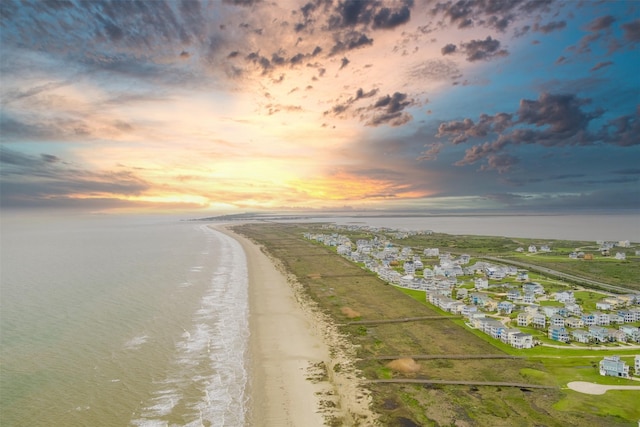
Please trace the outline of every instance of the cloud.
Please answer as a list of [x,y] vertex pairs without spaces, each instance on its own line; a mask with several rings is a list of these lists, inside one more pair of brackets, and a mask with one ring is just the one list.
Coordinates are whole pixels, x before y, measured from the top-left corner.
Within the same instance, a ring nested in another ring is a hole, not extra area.
[[460,51],[467,55],[467,61],[472,62],[492,59],[498,57],[503,57],[508,55],[508,51],[504,49],[500,49],[500,41],[493,39],[490,35],[484,40],[471,40],[469,43],[460,43]]
[[629,42],[633,44],[640,42],[640,19],[636,19],[636,20],[623,24],[622,27],[624,31],[624,38]]
[[415,80],[424,80],[439,81],[450,80],[461,77],[462,75],[458,66],[455,62],[447,59],[441,59],[435,58],[433,59],[428,59],[409,68],[407,72],[407,78]]
[[473,164],[481,161],[485,161],[480,170],[497,170],[505,173],[518,162],[517,158],[505,151],[511,146],[524,145],[531,145],[543,147],[580,146],[601,143],[624,147],[640,145],[640,113],[622,116],[609,121],[596,132],[588,130],[590,123],[604,114],[604,110],[585,111],[585,107],[590,104],[590,100],[581,98],[571,94],[556,94],[542,93],[537,100],[522,99],[516,113],[499,113],[492,116],[483,114],[477,122],[468,118],[458,121],[442,122],[435,137],[448,137],[452,144],[456,145],[478,138],[492,138],[493,140],[472,146],[465,151],[464,157],[454,164],[460,166]]
[[610,28],[612,24],[616,21],[615,17],[610,15],[606,15],[598,18],[594,20],[587,24],[586,29],[593,32],[597,32],[602,30],[606,30]]
[[373,17],[373,28],[392,29],[409,21],[411,13],[410,8],[413,4],[412,0],[399,9],[395,10],[385,7],[381,8]]
[[635,114],[625,115],[611,120],[603,127],[599,133],[599,136],[602,140],[611,144],[626,147],[640,145],[640,106],[637,106]]
[[437,143],[433,143],[426,145],[428,149],[421,153],[417,160],[422,161],[432,161],[437,159],[438,155],[444,147],[444,144],[440,142],[435,142]]
[[331,114],[335,116],[339,116],[346,111],[356,102],[361,99],[369,98],[374,96],[378,93],[378,89],[372,89],[366,92],[361,88],[356,91],[355,96],[349,97],[349,99],[342,103],[334,105],[330,110],[324,112],[324,115],[328,115]]
[[412,119],[411,115],[402,111],[408,106],[413,105],[414,101],[408,99],[407,94],[396,92],[392,95],[387,95],[378,99],[369,109],[375,112],[373,114],[366,123],[367,126],[377,126],[383,124],[388,124],[391,126],[400,126],[405,124]]
[[346,33],[337,35],[338,39],[336,40],[334,45],[330,51],[330,56],[336,55],[343,52],[368,46],[373,44],[373,39],[369,38],[366,34],[359,32],[355,31],[351,31]]
[[[328,19],[328,23],[329,29],[334,29],[359,26],[367,26],[371,25],[373,29],[392,29],[409,21],[413,4],[413,0],[405,0],[399,3],[396,7],[392,8],[377,2],[372,2],[357,0],[344,0],[336,4]],[[305,18],[308,18],[309,14],[317,8],[305,5],[303,12]]]
[[456,51],[457,47],[455,44],[448,44],[443,47],[442,47],[441,51],[442,55],[445,55],[454,53]]
[[71,164],[54,155],[44,153],[38,156],[24,153],[4,147],[0,151],[0,173],[2,177],[2,191],[0,195],[3,207],[13,207],[32,204],[41,205],[46,205],[47,201],[73,198],[80,194],[87,198],[95,197],[102,198],[114,198],[139,195],[151,188],[150,184],[137,176],[131,171],[127,170],[115,171],[92,171],[75,167]]
[[348,58],[344,57],[341,60],[341,65],[339,69],[341,70],[347,66],[350,62]]
[[431,14],[436,17],[441,15],[452,24],[461,29],[473,27],[480,27],[491,28],[501,32],[505,32],[511,24],[518,17],[526,16],[535,12],[541,12],[549,10],[553,0],[521,1],[496,1],[474,0],[450,0],[448,1],[438,2],[431,10]]
[[512,119],[514,115],[506,113],[498,113],[493,116],[482,114],[479,121],[476,123],[472,120],[467,118],[462,121],[453,121],[440,124],[436,137],[453,136],[452,143],[457,144],[465,142],[471,138],[484,137],[492,133],[498,133],[502,132],[509,127],[513,125]]
[[593,67],[592,67],[590,71],[596,71],[603,68],[610,66],[614,64],[612,61],[604,61],[598,63]]
[[533,29],[533,31],[540,32],[546,34],[559,30],[566,28],[566,21],[552,21],[547,24],[543,25],[538,24],[534,24]]
[[223,0],[223,2],[237,6],[249,7],[257,4],[261,2],[263,0]]

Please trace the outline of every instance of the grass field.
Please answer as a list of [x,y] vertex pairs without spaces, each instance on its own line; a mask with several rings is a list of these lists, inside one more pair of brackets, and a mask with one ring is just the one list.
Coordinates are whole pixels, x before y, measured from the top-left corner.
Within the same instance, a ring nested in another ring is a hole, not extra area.
[[[263,245],[266,251],[281,261],[287,270],[295,275],[309,297],[337,323],[357,348],[357,366],[366,379],[417,379],[513,382],[554,386],[553,390],[511,387],[378,383],[367,384],[373,395],[373,406],[384,426],[530,426],[534,425],[557,426],[579,425],[598,426],[635,426],[640,416],[636,392],[607,392],[606,398],[579,394],[565,388],[567,382],[583,378],[604,378],[594,373],[593,363],[593,352],[565,354],[568,350],[543,349],[517,350],[491,339],[482,333],[465,328],[461,319],[446,319],[441,311],[426,305],[423,292],[402,291],[381,281],[373,274],[337,255],[327,247],[304,240],[302,233],[313,229],[314,225],[246,224],[233,228]],[[419,360],[417,370],[409,373],[387,367],[388,360],[376,360],[380,356],[436,355],[482,355],[486,354],[528,356],[516,359]],[[436,236],[438,240],[431,241],[422,247],[444,247],[445,243],[467,252],[491,249],[508,250],[520,246],[520,242],[508,242],[501,238],[484,238],[469,244],[464,237]],[[357,320],[365,321],[443,315],[443,319],[384,324],[349,324],[353,319],[344,314],[358,312]],[[402,241],[404,245],[419,243]]]

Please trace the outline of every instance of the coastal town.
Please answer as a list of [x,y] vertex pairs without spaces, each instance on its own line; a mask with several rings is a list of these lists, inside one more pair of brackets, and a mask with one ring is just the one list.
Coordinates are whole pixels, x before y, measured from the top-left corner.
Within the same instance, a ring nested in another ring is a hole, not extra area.
[[[412,232],[357,226],[327,225],[328,233],[304,233],[305,238],[334,248],[336,253],[374,273],[383,281],[399,288],[424,292],[426,302],[448,314],[464,318],[466,327],[482,332],[495,340],[517,349],[533,349],[536,345],[572,349],[625,349],[640,348],[640,293],[632,292],[617,294],[554,281],[552,287],[524,268],[491,262],[462,253],[456,255],[437,247],[415,248],[394,243],[416,233],[429,235],[431,231]],[[636,356],[634,365],[630,366],[617,356],[606,356],[600,362],[600,375],[629,378],[630,367],[636,375],[640,375],[640,356]],[[597,242],[602,255],[623,259],[631,246],[629,241],[616,242]],[[547,245],[538,247],[531,245],[526,249],[518,247],[517,252],[552,252],[552,248]],[[373,238],[352,240],[346,234],[364,230],[372,233]],[[587,259],[591,254],[572,252],[567,256],[572,259]]]

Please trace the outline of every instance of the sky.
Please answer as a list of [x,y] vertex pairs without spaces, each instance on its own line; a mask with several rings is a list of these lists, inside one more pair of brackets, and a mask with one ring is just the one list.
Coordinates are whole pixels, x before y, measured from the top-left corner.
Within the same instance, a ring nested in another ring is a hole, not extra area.
[[340,0],[93,1],[55,0],[19,1],[1,0],[0,11],[0,208],[16,210],[106,212],[190,212],[225,213],[257,211],[401,210],[423,212],[481,210],[504,212],[547,211],[640,210],[640,1],[469,0],[398,0],[368,1]]

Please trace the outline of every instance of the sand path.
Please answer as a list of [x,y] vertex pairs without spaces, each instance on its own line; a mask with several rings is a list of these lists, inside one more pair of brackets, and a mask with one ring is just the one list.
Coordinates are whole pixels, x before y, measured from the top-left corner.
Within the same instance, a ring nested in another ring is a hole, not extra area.
[[628,386],[606,385],[599,384],[587,382],[577,381],[568,383],[567,386],[572,390],[587,394],[597,395],[601,395],[605,393],[609,390],[633,390],[640,391],[640,386]]

